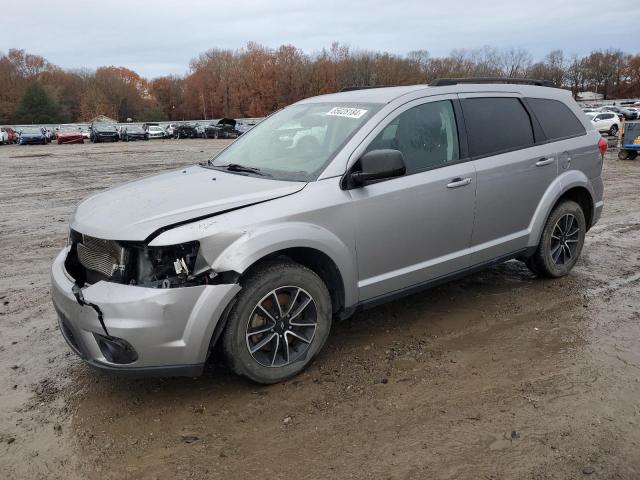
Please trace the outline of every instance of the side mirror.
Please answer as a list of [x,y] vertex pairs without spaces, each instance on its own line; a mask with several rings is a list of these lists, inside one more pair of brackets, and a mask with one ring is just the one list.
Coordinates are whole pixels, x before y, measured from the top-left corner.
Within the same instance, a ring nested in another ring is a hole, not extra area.
[[374,181],[402,176],[406,173],[406,168],[402,152],[398,150],[388,149],[371,150],[364,154],[355,165],[355,170],[348,175],[349,183],[351,187],[363,186]]

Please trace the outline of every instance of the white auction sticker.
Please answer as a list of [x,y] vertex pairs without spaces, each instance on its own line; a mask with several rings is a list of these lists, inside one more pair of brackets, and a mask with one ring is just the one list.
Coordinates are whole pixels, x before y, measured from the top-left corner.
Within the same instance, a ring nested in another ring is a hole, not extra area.
[[333,107],[326,115],[334,116],[338,116],[358,119],[359,118],[366,114],[368,110],[355,108],[345,107]]

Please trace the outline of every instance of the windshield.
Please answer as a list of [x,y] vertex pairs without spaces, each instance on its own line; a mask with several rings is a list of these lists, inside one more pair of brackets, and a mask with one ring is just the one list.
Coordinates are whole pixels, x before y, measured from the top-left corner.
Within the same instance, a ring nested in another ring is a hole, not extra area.
[[63,126],[59,128],[59,132],[64,133],[70,133],[77,132],[79,131],[78,127],[68,126]]
[[42,132],[39,128],[27,127],[28,128],[24,128],[22,131],[23,134],[42,134]]
[[126,130],[132,132],[139,132],[143,131],[142,127],[140,126],[135,125],[131,125],[126,127]]
[[115,131],[116,129],[113,125],[105,124],[97,124],[93,127],[96,129],[104,131]]
[[[339,150],[351,137],[382,105],[376,104],[357,104],[314,103],[293,105],[282,110],[267,118],[210,161],[209,165],[214,167],[239,166],[257,170],[256,175],[262,175],[281,180],[306,181],[315,180]],[[244,170],[242,174],[253,174]]]

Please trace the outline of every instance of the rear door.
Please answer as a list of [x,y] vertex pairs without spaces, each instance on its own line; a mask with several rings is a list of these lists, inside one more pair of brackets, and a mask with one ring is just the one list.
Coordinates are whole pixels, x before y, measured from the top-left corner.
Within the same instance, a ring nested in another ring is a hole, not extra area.
[[362,147],[354,152],[358,159],[366,151],[378,149],[397,149],[403,153],[407,169],[405,176],[387,180],[350,190],[354,206],[356,246],[359,275],[359,292],[361,302],[417,285],[465,268],[469,265],[469,257],[475,197],[475,173],[473,165],[466,156],[466,144],[460,149],[457,121],[461,115],[454,94],[410,102],[397,110],[372,132]]
[[527,246],[530,223],[544,193],[557,175],[557,158],[554,144],[543,143],[544,137],[539,124],[526,107],[524,99],[517,94],[476,93],[460,95],[468,135],[469,149],[477,173],[476,192],[476,212],[471,247],[473,252],[471,261],[472,265],[480,264],[518,252]]

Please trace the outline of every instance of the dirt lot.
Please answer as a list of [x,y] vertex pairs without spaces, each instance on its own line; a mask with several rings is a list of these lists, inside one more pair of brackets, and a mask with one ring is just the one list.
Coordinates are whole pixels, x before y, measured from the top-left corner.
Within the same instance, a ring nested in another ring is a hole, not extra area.
[[605,161],[606,207],[600,223],[589,232],[581,261],[569,277],[552,281],[536,279],[519,262],[510,262],[465,279],[362,313],[335,326],[324,352],[304,375],[284,384],[261,388],[231,375],[223,365],[213,365],[203,378],[132,380],[109,376],[89,369],[72,354],[59,333],[49,295],[49,265],[64,243],[72,206],[91,193],[133,178],[207,159],[225,141],[172,140],[142,143],[0,148],[0,470],[6,479],[219,478],[525,479],[640,478],[640,162],[620,161],[610,154]]

